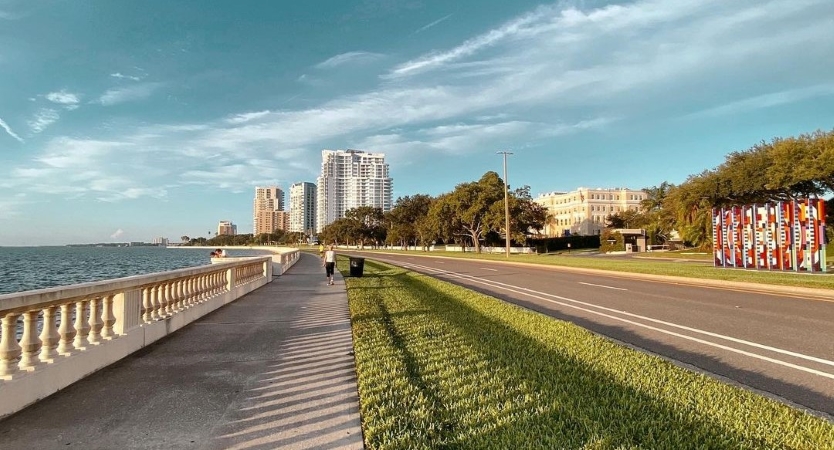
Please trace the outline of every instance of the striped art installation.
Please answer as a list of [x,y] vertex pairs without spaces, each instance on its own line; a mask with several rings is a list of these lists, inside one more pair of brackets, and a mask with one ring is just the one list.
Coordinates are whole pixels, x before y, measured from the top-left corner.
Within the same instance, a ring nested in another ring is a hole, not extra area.
[[826,267],[825,254],[825,207],[824,200],[816,199],[801,199],[793,201],[737,206],[712,210],[713,242],[714,266],[719,267],[818,272],[824,272]]

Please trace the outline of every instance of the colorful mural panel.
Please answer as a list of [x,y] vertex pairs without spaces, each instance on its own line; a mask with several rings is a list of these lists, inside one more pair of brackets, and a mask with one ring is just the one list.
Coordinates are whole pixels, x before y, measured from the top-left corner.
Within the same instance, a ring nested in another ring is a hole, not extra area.
[[713,255],[715,267],[739,267],[760,269],[822,272],[826,269],[825,250],[825,205],[823,200],[815,199],[803,199],[795,201],[757,204],[718,209],[712,210]]

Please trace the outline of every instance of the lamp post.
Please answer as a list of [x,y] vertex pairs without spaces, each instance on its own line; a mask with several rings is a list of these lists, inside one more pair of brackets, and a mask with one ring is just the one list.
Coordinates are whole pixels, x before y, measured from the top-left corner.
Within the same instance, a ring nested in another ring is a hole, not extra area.
[[512,152],[504,151],[500,151],[496,154],[503,154],[504,190],[505,216],[505,230],[506,252],[506,257],[509,258],[510,254],[510,225],[509,214],[508,191],[507,168],[507,156],[513,154]]

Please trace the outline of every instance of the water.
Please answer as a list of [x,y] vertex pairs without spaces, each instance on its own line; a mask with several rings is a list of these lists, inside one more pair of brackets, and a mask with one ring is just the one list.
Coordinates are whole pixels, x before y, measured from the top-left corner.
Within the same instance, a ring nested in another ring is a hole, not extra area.
[[[210,264],[210,249],[204,248],[123,247],[4,247],[0,248],[0,294],[4,294],[136,275],[167,271]],[[227,252],[229,256],[250,256],[268,254],[267,252],[252,250],[232,250]]]

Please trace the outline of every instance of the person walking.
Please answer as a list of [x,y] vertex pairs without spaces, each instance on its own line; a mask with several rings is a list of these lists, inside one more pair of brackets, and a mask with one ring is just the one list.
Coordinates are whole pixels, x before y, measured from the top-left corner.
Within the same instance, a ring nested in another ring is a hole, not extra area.
[[323,258],[322,263],[326,270],[326,275],[328,279],[328,285],[334,285],[334,276],[336,257],[334,246],[330,244],[328,251],[325,252]]

